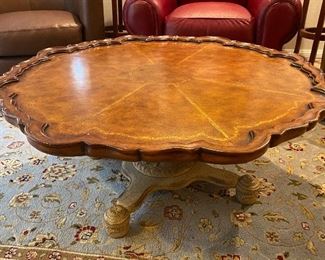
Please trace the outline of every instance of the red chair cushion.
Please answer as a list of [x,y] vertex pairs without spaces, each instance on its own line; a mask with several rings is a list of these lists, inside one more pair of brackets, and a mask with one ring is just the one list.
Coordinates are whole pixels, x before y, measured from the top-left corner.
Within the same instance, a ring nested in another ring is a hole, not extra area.
[[247,5],[247,0],[179,0],[177,1],[178,5],[182,5],[190,3],[199,2],[227,2],[239,4],[245,6]]
[[221,2],[198,2],[180,6],[173,11],[166,19],[166,34],[172,35],[189,36],[203,36],[207,35],[214,36],[221,36],[232,39],[247,42],[253,42],[254,38],[254,19],[246,8],[238,4]]

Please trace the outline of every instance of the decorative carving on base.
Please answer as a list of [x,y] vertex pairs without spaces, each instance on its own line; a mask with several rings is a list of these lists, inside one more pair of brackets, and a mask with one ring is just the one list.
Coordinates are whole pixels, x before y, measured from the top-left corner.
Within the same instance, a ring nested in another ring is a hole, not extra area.
[[181,162],[177,163],[173,162],[151,162],[140,161],[136,162],[133,162],[133,165],[138,171],[147,176],[158,177],[167,177],[171,175],[176,176],[181,175],[188,171],[188,170],[194,166],[195,162]]
[[129,228],[130,214],[136,210],[142,203],[148,194],[158,190],[175,190],[183,188],[196,181],[204,181],[223,186],[236,188],[238,201],[244,204],[252,204],[256,201],[260,187],[260,183],[254,176],[246,175],[239,177],[235,174],[227,170],[216,168],[204,163],[198,162],[182,162],[178,163],[168,162],[163,162],[159,163],[153,162],[122,162],[122,173],[131,181],[125,192],[118,198],[112,201],[112,206],[106,212],[104,217],[109,235],[113,238],[119,238],[125,236],[128,232]]
[[260,181],[255,177],[251,175],[242,175],[238,180],[238,182],[236,186],[236,197],[237,199],[241,204],[248,205],[254,204],[257,201],[258,195],[260,188]]

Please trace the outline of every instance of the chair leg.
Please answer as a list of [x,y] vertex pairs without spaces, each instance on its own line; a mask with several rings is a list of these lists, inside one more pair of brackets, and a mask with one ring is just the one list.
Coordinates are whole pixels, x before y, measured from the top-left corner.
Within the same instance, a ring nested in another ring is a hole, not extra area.
[[[322,56],[321,65],[320,67],[323,72],[325,73],[325,46],[324,44],[323,52]],[[323,125],[325,125],[325,119],[323,119],[320,123]]]
[[322,57],[321,63],[321,67],[320,67],[323,72],[325,72],[325,45],[324,45]]
[[301,19],[297,36],[296,44],[295,46],[294,53],[299,53],[301,45],[302,39],[301,35],[300,30],[305,27],[306,19],[309,6],[309,4],[310,0],[305,0],[303,4],[303,8],[302,15]]
[[316,30],[313,43],[311,54],[309,60],[312,64],[315,62],[317,52],[323,29],[324,22],[325,16],[325,0],[323,0],[321,9],[320,13]]
[[123,8],[123,4],[122,0],[118,0],[118,14],[119,22],[118,26],[119,32],[123,32],[123,16],[122,12]]
[[117,5],[117,0],[112,0],[112,12],[113,31],[114,37],[117,37],[118,33],[118,16],[117,18],[118,14]]

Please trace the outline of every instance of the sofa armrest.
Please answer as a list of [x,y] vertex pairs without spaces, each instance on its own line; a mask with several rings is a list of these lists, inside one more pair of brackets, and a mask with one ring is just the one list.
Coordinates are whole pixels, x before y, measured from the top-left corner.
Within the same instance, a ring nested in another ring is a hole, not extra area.
[[164,34],[165,21],[165,17],[171,13],[177,6],[176,0],[126,0],[123,10],[123,17],[125,25],[127,30],[130,34],[147,35],[160,35]]
[[283,45],[290,40],[291,40],[298,30],[301,17],[301,10],[302,8],[300,0],[248,0],[248,5],[247,7],[256,21],[256,43],[267,47],[276,49],[281,50]]
[[104,13],[103,8],[103,0],[65,0],[65,10],[69,11],[78,17],[83,26],[83,40],[89,40],[100,39],[105,37]]

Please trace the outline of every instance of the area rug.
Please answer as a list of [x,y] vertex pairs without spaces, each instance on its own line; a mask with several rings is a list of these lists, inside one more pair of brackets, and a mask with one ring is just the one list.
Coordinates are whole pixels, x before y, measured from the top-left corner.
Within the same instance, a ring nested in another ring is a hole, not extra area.
[[243,207],[233,199],[236,191],[202,183],[196,183],[184,189],[172,192],[166,191],[157,192],[148,197],[142,207],[132,216],[130,233],[127,237],[120,239],[112,239],[107,235],[103,221],[104,212],[110,205],[112,199],[117,197],[125,188],[128,182],[120,173],[120,161],[82,157],[69,158],[46,155],[31,147],[23,134],[0,118],[0,259],[126,259],[264,259],[325,259],[325,127],[322,125],[298,138],[271,149],[259,159],[247,164],[227,166],[216,166],[242,174],[253,174],[263,181],[264,185],[257,203],[249,207]]

